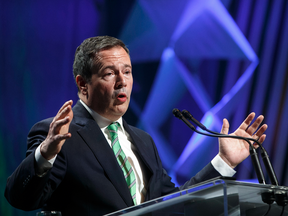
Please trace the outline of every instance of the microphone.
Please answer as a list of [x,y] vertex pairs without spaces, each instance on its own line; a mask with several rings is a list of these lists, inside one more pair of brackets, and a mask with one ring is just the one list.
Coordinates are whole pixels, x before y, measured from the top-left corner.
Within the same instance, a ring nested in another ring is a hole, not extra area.
[[[197,133],[200,134],[212,137],[231,138],[240,139],[245,140],[249,145],[249,150],[252,161],[253,166],[256,172],[259,183],[264,184],[265,184],[265,182],[263,172],[260,164],[259,161],[256,150],[255,149],[248,139],[244,137],[228,135],[224,134],[218,134],[215,132],[216,134],[205,133],[197,130],[183,115],[177,108],[174,108],[173,111],[174,116],[178,118],[184,122],[188,127]],[[200,123],[199,123],[199,124],[203,125]],[[197,125],[200,127],[198,124]],[[206,128],[204,125],[203,126]]]
[[[249,140],[257,143],[261,150],[261,156],[265,167],[272,185],[274,185],[278,186],[279,184],[274,170],[270,160],[268,154],[266,150],[263,146],[264,145],[260,144],[258,140],[251,138],[245,138]],[[210,133],[215,134],[221,135],[221,133],[218,133],[210,130],[205,127],[204,125],[194,118],[190,112],[186,110],[183,110],[182,112],[183,116],[189,120],[190,120],[202,129]]]
[[192,121],[194,123],[203,130],[206,131],[207,131],[213,134],[217,134],[218,133],[209,130],[200,122],[194,118],[190,112],[186,110],[183,110],[182,113],[185,118]]

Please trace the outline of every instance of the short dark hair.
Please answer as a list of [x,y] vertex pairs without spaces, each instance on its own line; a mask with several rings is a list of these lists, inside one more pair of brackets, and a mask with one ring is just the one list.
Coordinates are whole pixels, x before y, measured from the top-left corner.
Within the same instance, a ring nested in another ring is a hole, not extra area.
[[108,36],[96,36],[98,37],[93,37],[86,39],[77,47],[74,58],[73,69],[73,73],[75,81],[76,81],[76,75],[80,75],[84,78],[86,82],[90,82],[91,81],[92,71],[93,65],[95,69],[95,67],[94,62],[95,58],[100,51],[110,49],[119,46],[123,48],[127,53],[129,56],[129,51],[125,44],[120,40],[114,37]]

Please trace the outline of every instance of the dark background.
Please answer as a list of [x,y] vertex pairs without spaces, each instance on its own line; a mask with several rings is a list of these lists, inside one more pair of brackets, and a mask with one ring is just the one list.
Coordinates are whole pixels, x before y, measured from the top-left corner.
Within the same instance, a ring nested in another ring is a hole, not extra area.
[[[26,136],[33,124],[42,119],[54,116],[65,101],[72,99],[76,104],[77,98],[77,91],[72,74],[72,66],[75,49],[86,38],[99,35],[108,35],[118,37],[124,41],[130,50],[133,67],[134,84],[131,103],[125,118],[130,124],[137,126],[150,133],[155,141],[164,165],[176,184],[180,184],[198,171],[216,155],[218,149],[217,140],[196,135],[179,120],[172,116],[172,108],[186,109],[212,130],[220,131],[223,117],[230,121],[230,132],[234,131],[249,113],[253,111],[258,115],[263,114],[268,125],[267,138],[264,144],[269,154],[281,185],[288,185],[287,161],[288,127],[287,121],[288,117],[288,4],[286,0],[240,0],[209,0],[205,1],[199,0],[125,0],[64,0],[60,1],[2,0],[0,4],[0,63],[1,77],[0,92],[0,215],[35,215],[35,212],[25,212],[11,207],[3,196],[7,178],[24,158],[26,149]],[[249,158],[236,168],[238,180],[255,181],[256,176]]]

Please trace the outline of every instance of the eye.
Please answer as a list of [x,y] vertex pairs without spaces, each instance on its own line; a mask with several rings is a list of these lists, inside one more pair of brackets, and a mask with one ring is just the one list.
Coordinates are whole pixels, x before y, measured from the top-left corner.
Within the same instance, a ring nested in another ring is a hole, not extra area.
[[115,73],[112,71],[108,71],[103,75],[106,76],[111,76]]
[[106,71],[105,71],[102,77],[103,79],[108,80],[112,79],[114,77],[115,73],[113,70],[108,70]]

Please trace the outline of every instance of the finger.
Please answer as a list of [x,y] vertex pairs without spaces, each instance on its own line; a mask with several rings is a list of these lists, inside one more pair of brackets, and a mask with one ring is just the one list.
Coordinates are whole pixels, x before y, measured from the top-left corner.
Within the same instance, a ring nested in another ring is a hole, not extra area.
[[249,126],[246,130],[247,133],[251,135],[255,133],[255,132],[258,128],[261,123],[263,122],[264,118],[264,117],[265,116],[261,115],[253,122],[253,124]]
[[[40,148],[41,154],[42,156],[48,160],[52,159],[54,157],[59,153],[62,147],[66,140],[70,138],[72,136],[71,133],[68,133],[64,134],[60,134],[53,137],[52,138],[52,139],[43,141]],[[46,143],[45,145],[45,141],[46,141]]]
[[70,119],[69,116],[66,116],[66,117],[60,120],[56,120],[51,123],[51,127],[53,132],[53,134],[58,134],[62,126],[63,126],[68,123],[69,123]]
[[266,138],[266,134],[263,134],[259,139],[258,141],[262,144],[265,140]]
[[266,130],[267,130],[268,126],[269,125],[265,124],[261,126],[253,136],[254,139],[259,139],[257,138],[261,137],[262,133],[263,135]]
[[229,123],[227,119],[225,118],[224,117],[221,131],[222,134],[228,134],[229,130]]
[[72,109],[71,105],[68,105],[67,107],[62,110],[60,114],[60,118],[64,118]]
[[[258,141],[261,145],[265,140],[266,138],[266,134],[263,134],[258,140]],[[254,143],[253,146],[257,149],[259,146],[257,143]]]
[[64,134],[59,134],[55,136],[54,137],[54,141],[58,143],[58,144],[63,140],[65,140],[71,137],[72,136],[71,133],[68,133]]
[[[266,137],[266,134],[261,135],[258,139],[257,139],[260,144],[261,144],[265,141]],[[258,145],[258,144],[257,143],[257,145]]]
[[247,116],[247,117],[242,123],[239,127],[239,129],[244,130],[246,130],[248,128],[255,116],[255,113],[253,112],[251,113]]
[[65,102],[59,110],[57,114],[61,113],[67,106],[72,106],[73,102],[74,101],[70,100],[66,102]]
[[65,108],[60,111],[62,112],[58,112],[56,116],[55,117],[56,122],[57,120],[65,118],[72,109],[71,105],[69,103]]

